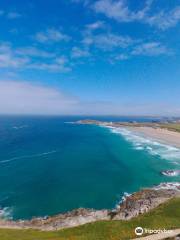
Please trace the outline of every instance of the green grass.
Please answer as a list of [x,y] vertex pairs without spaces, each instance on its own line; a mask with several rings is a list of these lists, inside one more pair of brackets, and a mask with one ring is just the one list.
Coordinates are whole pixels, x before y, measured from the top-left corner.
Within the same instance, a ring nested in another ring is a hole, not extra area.
[[135,237],[134,231],[135,227],[139,226],[154,229],[164,228],[169,229],[180,228],[180,198],[176,198],[171,200],[146,214],[140,216],[129,221],[101,221],[89,224],[74,228],[57,231],[51,232],[46,232],[31,230],[20,230],[0,229],[0,240],[124,240],[128,240]]

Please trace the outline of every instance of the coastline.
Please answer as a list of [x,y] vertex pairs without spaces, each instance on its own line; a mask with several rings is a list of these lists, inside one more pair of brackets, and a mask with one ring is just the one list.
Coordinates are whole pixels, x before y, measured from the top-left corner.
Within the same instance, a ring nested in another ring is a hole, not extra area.
[[167,160],[171,160],[176,166],[171,169],[163,169],[159,172],[165,176],[171,177],[180,175],[179,161],[180,159],[180,124],[175,123],[175,125],[161,122],[160,123],[144,122],[140,123],[134,122],[110,122],[94,120],[90,120],[81,120],[75,123],[80,124],[88,124],[108,128],[114,133],[122,135],[127,141],[131,142],[136,150],[144,150],[148,151],[152,155],[160,156]]
[[144,137],[146,138],[150,138],[159,142],[160,143],[168,145],[173,146],[180,149],[180,133],[178,128],[178,132],[174,127],[174,129],[167,124],[159,123],[139,123],[133,122],[135,123],[127,122],[108,122],[92,120],[81,120],[76,122],[76,123],[81,124],[89,124],[107,127],[114,128],[119,128],[126,129],[134,133]]
[[162,183],[159,185],[152,188],[143,189],[128,196],[127,196],[121,201],[117,204],[116,208],[111,210],[107,209],[99,210],[79,208],[72,211],[66,213],[53,216],[34,218],[30,220],[16,220],[18,221],[0,219],[0,229],[32,229],[44,231],[54,231],[69,228],[80,226],[88,223],[92,223],[98,221],[121,220],[126,221],[148,212],[171,199],[176,198],[180,198],[180,183],[175,182],[173,183]]
[[[111,210],[107,209],[102,210],[86,209],[82,208],[73,210],[73,211],[53,216],[41,217],[37,217],[30,220],[16,220],[18,221],[0,219],[0,228],[17,229],[36,229],[44,231],[52,231],[66,228],[70,228],[93,222],[105,220],[129,220],[141,214],[148,212],[163,203],[175,197],[180,197],[180,181],[175,183],[162,183],[155,187],[145,189],[141,189],[140,191],[133,193],[129,196],[127,196],[118,203],[115,208]],[[165,144],[172,145],[171,139],[169,139],[166,135],[171,136],[172,139],[175,133],[178,137],[176,140],[180,144],[180,133],[175,132],[160,128],[155,125],[151,126],[135,126],[138,124],[120,123],[105,122],[86,120],[75,122],[81,124],[88,124],[97,125],[114,129],[119,128],[123,129],[127,129],[144,137],[151,138],[160,142],[166,140]]]

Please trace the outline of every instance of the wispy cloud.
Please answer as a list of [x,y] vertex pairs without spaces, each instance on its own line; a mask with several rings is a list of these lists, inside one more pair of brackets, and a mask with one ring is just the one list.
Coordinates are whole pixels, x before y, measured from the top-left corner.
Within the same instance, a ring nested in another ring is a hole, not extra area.
[[96,21],[85,26],[85,28],[83,32],[83,36],[82,43],[86,48],[94,47],[98,49],[100,49],[104,51],[111,51],[115,49],[116,48],[125,48],[129,46],[136,41],[132,39],[132,38],[128,36],[120,35],[111,31],[106,24],[102,21]]
[[56,58],[49,62],[38,62],[32,63],[27,66],[27,68],[33,69],[42,70],[53,72],[58,72],[65,73],[71,71],[71,67],[69,66],[68,65],[68,61],[66,57],[60,57]]
[[74,47],[72,48],[71,57],[74,58],[79,58],[86,57],[90,56],[90,54],[88,50],[79,48],[80,47]]
[[71,71],[71,66],[70,68],[68,60],[66,57],[62,56],[56,56],[56,54],[44,51],[40,49],[33,47],[28,47],[13,49],[10,43],[1,43],[0,46],[0,68],[6,68],[10,70],[13,69],[19,70],[26,69],[32,69],[48,71],[53,72],[63,72],[63,73]]
[[[156,57],[164,55],[165,56],[170,56],[174,54],[173,51],[166,46],[159,42],[139,42],[137,45],[137,43],[133,45],[126,49],[122,49],[119,54],[117,50],[117,52],[112,52],[112,53],[109,57],[109,61],[111,64],[115,64],[115,63],[128,60],[133,58],[137,56],[146,57]],[[123,51],[124,50],[126,51]]]
[[27,115],[31,114],[42,115],[59,115],[66,114],[64,115],[72,114],[70,115],[85,114],[87,115],[92,114],[107,114],[109,111],[114,112],[118,110],[119,106],[114,107],[112,103],[100,101],[94,101],[90,102],[81,100],[77,97],[64,93],[61,89],[35,84],[25,81],[0,81],[0,114],[23,114]]
[[[111,55],[106,56],[105,55],[103,59],[114,64],[118,62],[130,59],[137,55],[142,56],[149,56],[172,55],[173,51],[167,47],[163,43],[155,41],[149,41],[145,39],[134,39],[128,36],[124,35],[120,35],[109,30],[109,29],[105,23],[100,21],[99,21],[93,23],[86,26],[83,35],[82,43],[85,48],[93,55],[93,49],[94,49],[106,52],[111,52]],[[149,5],[146,5],[146,11]],[[145,12],[145,10],[142,11]],[[150,0],[149,3],[150,5]],[[97,55],[97,50],[96,53]]]
[[180,20],[180,6],[175,7],[174,9],[166,10],[162,10],[154,14],[152,14],[150,10],[151,10],[152,4],[155,0],[146,0],[145,3],[144,7],[140,10],[136,11],[131,10],[125,0],[98,0],[93,4],[91,8],[97,13],[99,13],[103,14],[107,17],[118,21],[119,22],[130,22],[137,21],[151,25],[163,30],[167,29],[176,25]]
[[118,35],[111,33],[107,33],[109,34],[101,34],[94,36],[94,38],[92,40],[95,45],[99,48],[105,50],[109,50],[119,47],[117,48],[125,48],[129,46],[133,41],[130,37],[127,37]]
[[28,82],[26,81],[10,81],[0,80],[0,114],[23,114],[27,115],[31,114],[40,115],[83,115],[93,115],[98,114],[105,115],[109,114],[118,115],[129,115],[127,114],[136,115],[180,115],[180,108],[175,104],[164,104],[160,102],[158,103],[147,102],[143,103],[138,103],[134,104],[134,102],[118,103],[114,103],[110,101],[83,101],[77,97],[64,93],[61,89]]
[[177,25],[180,20],[180,6],[177,7],[170,11],[163,11],[163,10],[157,14],[151,16],[145,19],[146,22],[153,26],[157,26],[160,29],[165,30],[171,27],[173,27]]
[[105,26],[104,22],[102,21],[97,21],[86,25],[86,30],[89,31],[93,31],[97,29],[104,28]]
[[93,46],[99,49],[106,51],[110,51],[116,48],[125,48],[129,46],[133,43],[133,41],[130,37],[126,36],[123,36],[109,32],[107,33],[101,33],[95,34],[91,32],[92,33],[85,34],[83,39],[82,42],[84,45],[88,47]]
[[28,82],[14,81],[0,81],[0,113],[3,114],[57,114],[67,114],[74,111],[73,110],[78,103],[78,100],[74,97],[64,94],[61,90],[41,85],[33,84]]
[[36,33],[35,37],[34,37],[38,42],[43,43],[51,43],[55,42],[66,41],[70,40],[70,37],[67,35],[56,29],[52,28],[48,28],[46,31],[42,32],[40,32]]
[[21,47],[23,48],[19,48],[15,51],[18,55],[25,56],[39,57],[43,58],[51,58],[55,57],[55,53],[46,51],[39,49],[36,47]]
[[136,20],[140,20],[144,18],[151,5],[153,1],[151,0],[147,0],[143,9],[140,10],[135,12],[131,11],[124,0],[116,0],[118,1],[110,0],[100,0],[94,3],[93,8],[97,13],[101,13],[106,15],[107,17],[112,18],[118,21],[126,22],[130,22]]
[[170,54],[170,50],[165,46],[158,42],[146,42],[148,43],[143,43],[135,47],[133,51],[132,50],[132,55],[136,55],[151,56],[157,56],[162,55],[166,54],[164,55]]
[[11,45],[8,43],[3,43],[1,44],[0,45],[0,68],[19,68],[24,66],[29,62],[29,58],[25,57],[21,57],[16,55],[12,49]]

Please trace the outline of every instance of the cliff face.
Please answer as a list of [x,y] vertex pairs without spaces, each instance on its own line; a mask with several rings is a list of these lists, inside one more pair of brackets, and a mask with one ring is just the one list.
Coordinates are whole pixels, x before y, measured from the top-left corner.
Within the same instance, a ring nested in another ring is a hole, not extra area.
[[35,218],[31,220],[21,221],[23,220],[15,221],[10,221],[0,220],[0,228],[10,228],[23,229],[30,228],[43,230],[48,231],[66,228],[78,226],[84,224],[101,220],[128,220],[139,215],[144,213],[154,208],[170,199],[174,197],[180,197],[180,190],[179,185],[175,187],[170,186],[166,184],[163,189],[160,188],[148,189],[135,193],[127,197],[124,201],[117,205],[117,208],[113,210],[101,210],[85,209],[81,208],[64,214],[60,214],[52,217],[42,218]]

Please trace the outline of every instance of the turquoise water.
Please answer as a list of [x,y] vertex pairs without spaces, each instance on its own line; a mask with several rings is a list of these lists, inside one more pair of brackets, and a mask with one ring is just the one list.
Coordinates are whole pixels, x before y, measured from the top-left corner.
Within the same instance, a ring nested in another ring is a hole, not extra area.
[[[131,193],[138,190],[142,187],[147,187],[167,181],[179,181],[180,177],[166,177],[161,175],[160,171],[168,169],[177,169],[179,165],[180,155],[180,150],[160,145],[152,141],[145,141],[144,138],[134,136],[129,132],[89,125],[82,125],[65,123],[79,118],[52,118],[44,117],[40,118],[34,117],[0,117],[0,203],[1,211],[0,215],[4,214],[15,219],[26,219],[36,216],[40,216],[51,215],[81,207],[101,209],[104,208],[113,208],[125,192]],[[118,120],[113,118],[108,118],[108,120]]]

